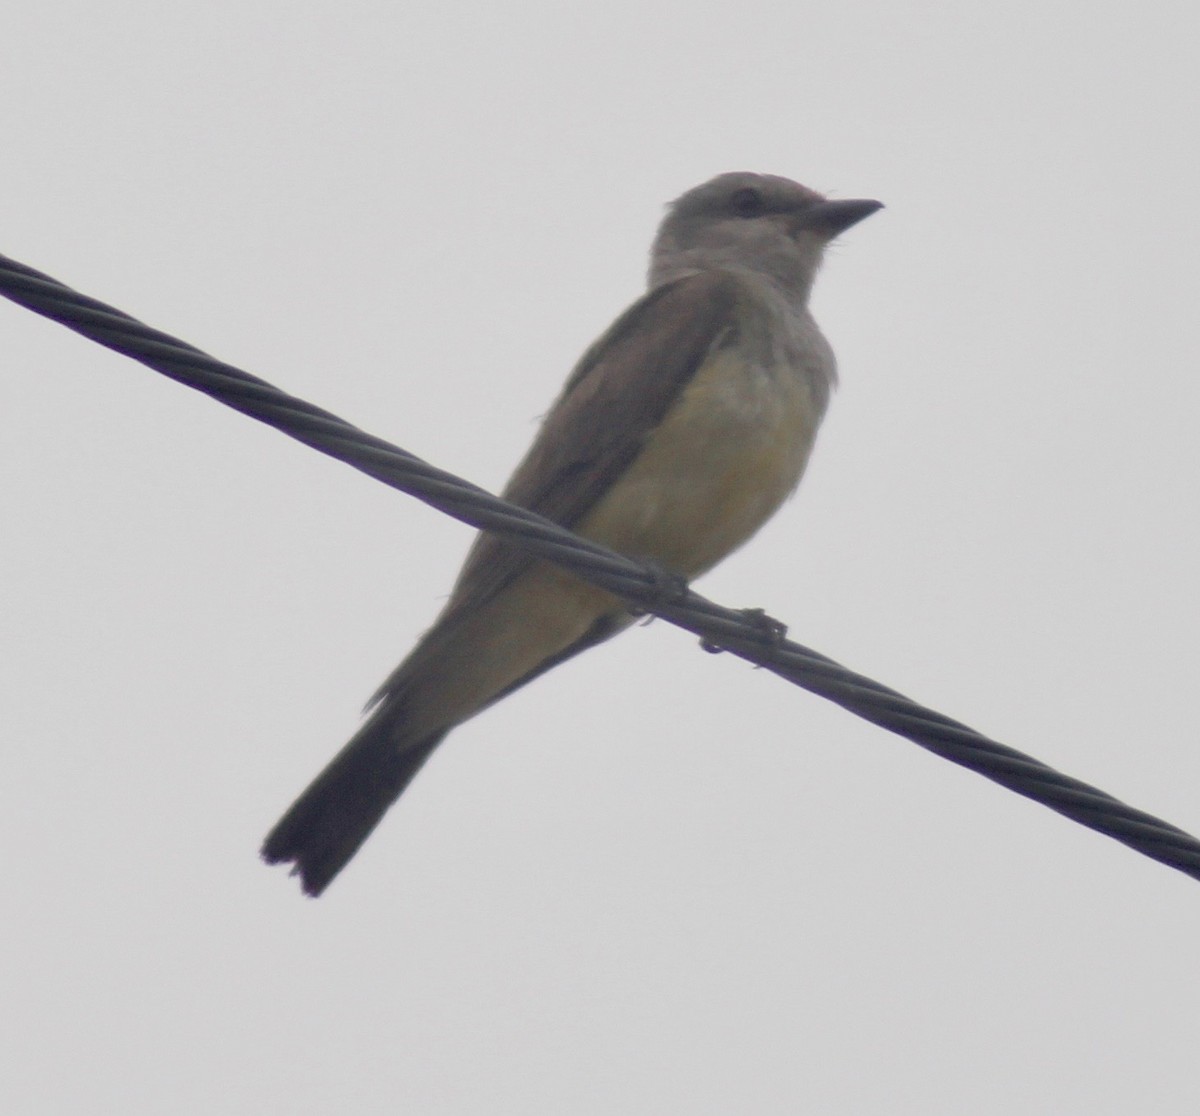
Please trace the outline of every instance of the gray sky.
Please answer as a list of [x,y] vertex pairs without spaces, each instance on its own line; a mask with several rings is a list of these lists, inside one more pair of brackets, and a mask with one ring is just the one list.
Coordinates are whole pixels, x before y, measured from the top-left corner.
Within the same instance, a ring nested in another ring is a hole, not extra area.
[[[0,1098],[9,1112],[569,1114],[648,1113],[1195,1113],[1200,1006],[1200,885],[657,623],[585,656],[457,731],[345,875],[315,904],[255,859],[265,829],[356,726],[358,708],[436,612],[471,535],[464,527],[24,311],[2,304],[0,832],[8,874],[0,907]],[[845,235],[819,279],[814,308],[840,359],[843,380],[801,492],[758,538],[699,586],[723,604],[766,607],[802,642],[1193,832],[1200,831],[1200,764],[1194,698],[1200,654],[1197,407],[1197,9],[1193,3],[846,3],[413,5],[211,2],[170,5],[45,3],[0,15],[1,250],[493,489],[500,486],[577,355],[642,288],[645,253],[664,202],[718,171],[782,173],[838,196],[878,196],[889,208]]]

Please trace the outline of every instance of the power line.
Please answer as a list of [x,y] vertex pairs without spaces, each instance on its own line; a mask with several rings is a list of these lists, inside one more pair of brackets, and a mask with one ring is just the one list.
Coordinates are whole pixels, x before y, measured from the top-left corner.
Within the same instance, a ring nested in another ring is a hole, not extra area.
[[867,720],[1188,875],[1200,880],[1200,842],[1184,831],[973,730],[784,637],[782,625],[755,611],[733,610],[714,603],[650,567],[598,546],[535,514],[501,500],[486,491],[263,381],[7,257],[0,256],[0,295],[276,429],[305,444],[477,528],[491,530],[653,614],[701,637],[705,649],[728,651],[830,701]]

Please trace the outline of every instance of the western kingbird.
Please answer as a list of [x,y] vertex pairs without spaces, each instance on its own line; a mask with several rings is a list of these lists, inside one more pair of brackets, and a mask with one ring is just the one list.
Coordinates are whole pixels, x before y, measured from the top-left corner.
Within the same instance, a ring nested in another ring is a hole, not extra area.
[[[690,580],[703,573],[750,538],[798,485],[836,378],[835,357],[807,309],[808,295],[828,241],[881,207],[873,200],[831,200],[785,177],[729,172],[684,194],[670,206],[651,250],[648,290],[584,353],[502,495],[601,544]],[[623,601],[487,532],[477,537],[446,605],[433,626],[376,692],[362,727],[296,801],[267,837],[261,853],[269,863],[292,862],[307,894],[318,896],[351,858],[450,730],[552,667],[625,629],[634,618]]]

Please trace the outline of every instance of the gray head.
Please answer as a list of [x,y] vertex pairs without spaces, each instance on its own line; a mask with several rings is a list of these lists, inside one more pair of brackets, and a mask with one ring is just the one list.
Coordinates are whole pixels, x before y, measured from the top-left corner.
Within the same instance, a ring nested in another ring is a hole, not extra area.
[[829,200],[818,193],[784,177],[743,172],[725,173],[683,195],[671,205],[652,247],[649,281],[652,287],[687,274],[713,269],[748,270],[775,280],[794,298],[806,299],[826,245],[840,233],[882,207],[880,202],[865,200]]

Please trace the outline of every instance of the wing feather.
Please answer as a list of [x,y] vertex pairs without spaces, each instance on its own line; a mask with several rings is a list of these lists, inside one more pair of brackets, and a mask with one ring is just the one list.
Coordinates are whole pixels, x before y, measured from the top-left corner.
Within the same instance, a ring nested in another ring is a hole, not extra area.
[[[569,528],[582,519],[630,465],[677,398],[712,351],[736,340],[738,281],[730,273],[715,271],[695,274],[658,287],[631,306],[583,356],[544,421],[536,439],[504,489],[503,497]],[[534,560],[527,552],[485,532],[478,537],[466,561],[444,615],[489,600]]]

